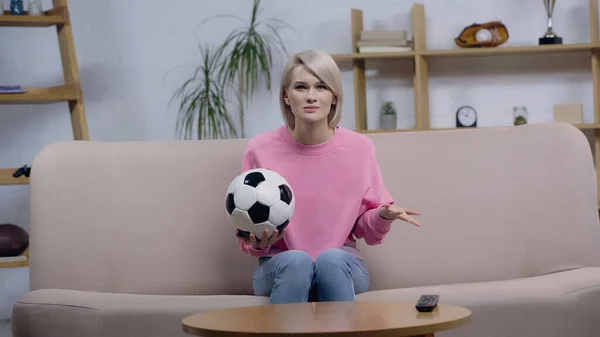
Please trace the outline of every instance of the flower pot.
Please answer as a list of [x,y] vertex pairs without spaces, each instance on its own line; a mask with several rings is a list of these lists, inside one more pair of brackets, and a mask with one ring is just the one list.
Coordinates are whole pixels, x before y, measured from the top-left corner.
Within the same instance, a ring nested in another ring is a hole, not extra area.
[[397,118],[395,114],[383,114],[381,115],[380,124],[380,128],[383,129],[396,129],[396,124]]

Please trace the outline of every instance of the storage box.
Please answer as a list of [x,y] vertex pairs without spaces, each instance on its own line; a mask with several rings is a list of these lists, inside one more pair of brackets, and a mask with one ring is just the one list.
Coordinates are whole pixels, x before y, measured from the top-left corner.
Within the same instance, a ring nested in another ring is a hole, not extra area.
[[555,104],[553,108],[554,112],[554,121],[559,122],[574,124],[583,124],[583,111],[582,113],[583,108],[581,103],[578,104]]

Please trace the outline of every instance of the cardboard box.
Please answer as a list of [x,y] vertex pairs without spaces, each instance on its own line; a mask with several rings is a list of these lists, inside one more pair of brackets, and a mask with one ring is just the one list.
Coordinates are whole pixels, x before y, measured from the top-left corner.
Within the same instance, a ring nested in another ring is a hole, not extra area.
[[583,107],[581,103],[577,104],[555,104],[553,108],[554,116],[554,122],[560,122],[574,124],[583,124]]

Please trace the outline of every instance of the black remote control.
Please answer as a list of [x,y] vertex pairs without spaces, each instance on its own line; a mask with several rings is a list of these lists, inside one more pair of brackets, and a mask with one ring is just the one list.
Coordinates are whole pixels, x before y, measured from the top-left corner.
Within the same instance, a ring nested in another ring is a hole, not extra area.
[[418,301],[417,300],[416,309],[420,312],[431,312],[437,305],[439,299],[439,295],[421,295]]

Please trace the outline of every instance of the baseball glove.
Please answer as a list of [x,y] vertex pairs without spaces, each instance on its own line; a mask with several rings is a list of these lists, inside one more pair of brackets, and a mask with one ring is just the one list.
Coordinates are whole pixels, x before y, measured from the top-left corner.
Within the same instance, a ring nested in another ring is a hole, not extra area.
[[[505,25],[498,21],[492,21],[482,24],[475,23],[464,28],[460,34],[455,40],[456,45],[462,48],[481,47],[496,47],[506,42],[510,36]],[[477,34],[482,28],[491,31],[491,39],[487,39],[483,41],[478,41]]]

